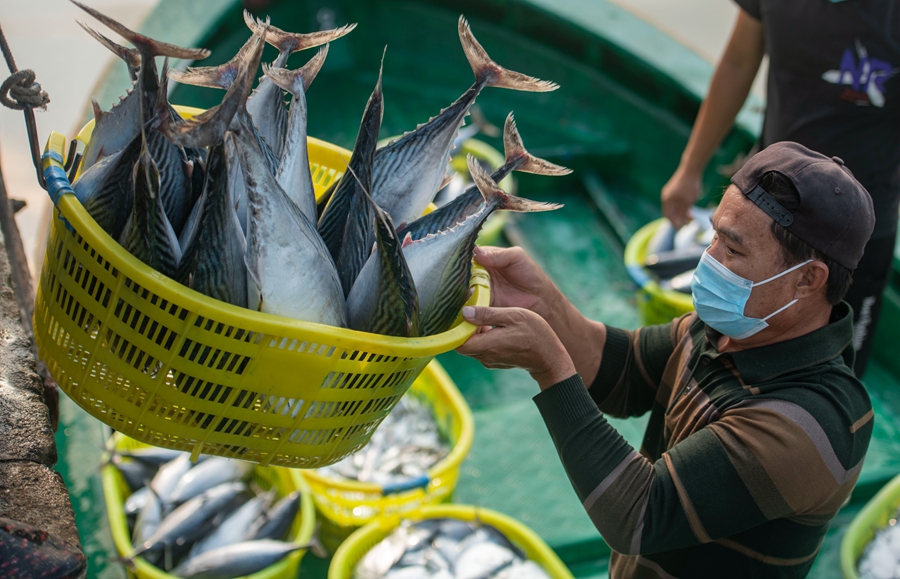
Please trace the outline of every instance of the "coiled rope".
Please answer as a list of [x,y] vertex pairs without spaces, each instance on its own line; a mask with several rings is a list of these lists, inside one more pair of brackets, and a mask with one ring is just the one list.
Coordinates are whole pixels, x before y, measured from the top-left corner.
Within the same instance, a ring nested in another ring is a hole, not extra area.
[[0,26],[0,47],[11,75],[0,87],[0,103],[11,109],[24,111],[27,132],[33,161],[39,182],[42,188],[46,188],[45,182],[42,170],[41,157],[36,124],[33,109],[37,107],[46,110],[46,106],[50,101],[48,94],[35,82],[36,76],[32,70],[18,70],[4,34]]

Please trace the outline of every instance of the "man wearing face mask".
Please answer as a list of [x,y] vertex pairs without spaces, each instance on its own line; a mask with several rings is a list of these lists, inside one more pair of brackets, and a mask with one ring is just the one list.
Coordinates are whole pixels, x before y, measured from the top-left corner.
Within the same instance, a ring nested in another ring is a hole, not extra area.
[[[696,311],[665,325],[626,331],[584,318],[521,249],[484,248],[475,254],[492,276],[491,308],[464,308],[464,318],[483,328],[458,350],[492,368],[520,367],[528,370],[543,391],[534,397],[574,488],[589,516],[612,549],[610,578],[806,577],[830,522],[849,495],[860,473],[872,430],[873,415],[869,397],[853,373],[852,312],[842,299],[875,224],[871,198],[839,158],[828,158],[795,143],[778,143],[757,154],[735,175],[712,219],[716,235],[697,269],[692,286]],[[638,416],[650,412],[650,418],[639,454],[602,417]]]

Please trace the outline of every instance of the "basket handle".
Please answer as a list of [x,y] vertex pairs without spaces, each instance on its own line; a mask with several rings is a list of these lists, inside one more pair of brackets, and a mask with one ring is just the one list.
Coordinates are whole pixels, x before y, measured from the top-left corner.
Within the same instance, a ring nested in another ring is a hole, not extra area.
[[[47,191],[55,207],[57,207],[59,198],[66,194],[75,194],[64,167],[65,162],[63,155],[66,140],[64,136],[52,131],[44,151],[41,157],[44,179]],[[65,225],[66,229],[70,232],[74,231],[70,223],[59,212],[59,217]]]
[[430,479],[428,475],[423,475],[408,480],[388,485],[382,486],[382,492],[384,495],[388,495],[397,493],[418,488],[426,488],[430,482]]

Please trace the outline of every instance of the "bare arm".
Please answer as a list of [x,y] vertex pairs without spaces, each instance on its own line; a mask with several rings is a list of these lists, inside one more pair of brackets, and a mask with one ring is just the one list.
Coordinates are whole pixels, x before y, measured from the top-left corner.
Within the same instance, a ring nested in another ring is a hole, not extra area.
[[699,195],[702,173],[713,154],[732,126],[737,115],[746,99],[759,68],[765,51],[763,27],[761,22],[741,9],[727,46],[714,72],[708,94],[701,106],[688,142],[676,171],[663,188],[661,194],[663,213],[677,228],[683,225],[690,219],[689,212]]

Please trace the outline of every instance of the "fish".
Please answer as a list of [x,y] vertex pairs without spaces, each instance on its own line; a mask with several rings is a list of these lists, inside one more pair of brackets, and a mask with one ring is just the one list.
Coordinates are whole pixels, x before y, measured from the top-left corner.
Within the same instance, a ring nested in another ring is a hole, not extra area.
[[163,519],[164,509],[163,503],[150,487],[146,487],[148,490],[147,499],[143,507],[140,511],[134,524],[134,529],[132,535],[132,545],[136,547],[142,544],[153,535]]
[[182,579],[229,579],[253,574],[272,565],[291,553],[308,548],[305,546],[287,542],[267,540],[247,541],[207,551],[189,559],[172,570],[171,574]]
[[171,503],[171,494],[177,486],[182,477],[190,471],[192,467],[189,454],[181,453],[179,456],[161,466],[155,477],[151,480],[149,486],[153,492],[165,503]]
[[231,140],[238,153],[249,201],[248,210],[247,243],[245,257],[248,273],[248,305],[250,309],[310,322],[346,328],[346,307],[337,271],[325,245],[312,224],[284,192],[266,166],[263,156],[246,127],[226,133],[226,143]]
[[185,48],[158,41],[133,31],[98,11],[75,0],[70,0],[74,4],[132,43],[141,55],[141,64],[137,79],[131,91],[107,112],[103,112],[95,100],[92,101],[95,123],[90,142],[86,147],[81,162],[83,172],[100,159],[126,147],[131,140],[140,133],[144,120],[141,109],[149,111],[155,107],[159,84],[158,72],[153,57],[161,56],[191,60],[199,60],[207,57],[211,51],[201,48]]
[[[248,102],[248,110],[259,133],[272,150],[276,158],[281,158],[288,124],[288,116],[281,89],[265,74]],[[330,43],[349,33],[357,26],[353,23],[335,29],[308,33],[290,33],[268,24],[266,42],[278,49],[279,55],[272,64],[272,68],[284,68],[290,55],[295,52]],[[243,14],[245,23],[255,35],[259,36],[264,24],[244,10]]]
[[458,24],[458,32],[466,56],[475,74],[475,83],[452,104],[427,122],[376,152],[371,195],[377,204],[388,212],[395,223],[401,224],[411,222],[421,216],[437,192],[445,173],[453,144],[462,122],[481,90],[488,86],[535,92],[545,92],[557,89],[558,85],[508,70],[493,62],[473,35],[465,18],[460,16]]
[[130,489],[138,489],[145,485],[145,483],[153,478],[157,471],[156,467],[133,460],[126,460],[120,455],[113,454],[109,459],[109,463],[113,464],[122,475],[126,483]]
[[403,250],[417,289],[420,307],[420,335],[427,336],[445,331],[455,320],[468,294],[472,254],[478,232],[492,212],[498,209],[529,212],[544,211],[559,209],[563,205],[533,201],[505,193],[498,187],[473,156],[468,155],[467,162],[470,174],[485,200],[482,208],[462,222],[448,229],[431,234],[419,240],[406,243],[411,237],[404,238]]
[[680,248],[653,254],[647,256],[643,264],[645,269],[659,279],[669,279],[688,270],[696,268],[703,254],[707,250],[705,246],[697,245]]
[[128,496],[123,506],[123,510],[127,516],[136,516],[147,503],[149,499],[150,490],[150,486],[140,486]]
[[[157,468],[185,454],[183,451],[168,449],[160,447],[148,447],[150,446],[127,450],[114,450],[114,454],[124,458],[128,458]],[[199,460],[205,459],[205,455],[201,455]]]
[[81,549],[42,529],[4,517],[0,517],[0,576],[10,579],[81,579],[85,575],[87,568],[87,560]]
[[248,539],[252,539],[251,526],[255,520],[263,516],[268,502],[268,496],[257,496],[250,499],[229,515],[209,534],[203,538],[195,542],[190,551],[188,557],[192,558],[202,553],[230,545],[236,544]]
[[[476,211],[483,203],[483,196],[474,183],[461,194],[440,208],[398,228],[398,234],[401,238],[407,235],[414,241],[436,232],[452,227]],[[505,163],[490,176],[495,183],[500,183],[511,171],[517,171],[540,175],[561,176],[572,173],[571,169],[557,165],[531,155],[525,148],[517,129],[513,113],[509,112],[504,125],[504,141]]]
[[252,464],[244,461],[220,457],[212,457],[202,463],[193,467],[182,476],[168,498],[171,503],[179,504],[197,496],[216,486],[229,482],[245,480],[250,474],[253,468]]
[[330,478],[352,480],[388,486],[407,483],[411,480],[427,476],[429,470],[449,454],[451,447],[449,440],[440,432],[433,411],[430,406],[413,395],[402,397],[374,432],[368,444],[362,449],[334,464],[317,469],[318,474]]
[[120,245],[138,259],[153,269],[169,277],[175,277],[181,257],[181,249],[175,232],[167,216],[160,198],[160,175],[158,167],[148,152],[145,138],[139,160],[134,166],[132,177],[134,185],[134,199],[131,213],[119,238]]
[[348,325],[354,330],[399,337],[417,337],[419,333],[419,307],[417,291],[399,239],[388,214],[374,203],[364,190],[360,196],[370,203],[375,215],[375,229],[376,245],[352,286],[347,299]]
[[141,56],[140,51],[134,48],[128,48],[118,44],[102,34],[98,32],[81,22],[76,21],[84,30],[104,46],[123,60],[128,69],[129,76],[132,82],[136,81],[141,62]]
[[195,206],[197,216],[189,217],[186,230],[179,242],[184,251],[176,279],[186,286],[215,299],[241,307],[247,307],[247,275],[244,257],[246,242],[237,214],[233,206],[227,180],[228,172],[224,145],[218,145],[211,150],[209,155],[204,192]]
[[354,148],[346,171],[337,186],[317,225],[317,229],[336,265],[339,274],[344,297],[348,296],[355,280],[370,254],[374,237],[373,221],[374,215],[365,196],[372,190],[373,165],[384,108],[382,86],[384,53],[377,82],[366,104]]
[[230,482],[215,487],[179,506],[161,521],[154,533],[132,551],[126,560],[131,561],[136,557],[148,552],[161,550],[173,546],[182,546],[202,535],[210,521],[234,503],[248,489],[244,483]]
[[370,548],[357,564],[353,572],[353,579],[549,579],[547,572],[535,562],[531,560],[498,529],[477,520],[470,522],[449,518],[437,518],[418,521],[406,519],[384,539]]
[[246,536],[251,540],[261,540],[266,539],[281,540],[289,530],[300,510],[302,495],[300,491],[294,491],[278,501],[267,511],[257,518],[249,528]]
[[288,126],[284,140],[276,180],[289,197],[313,224],[317,221],[315,192],[311,176],[307,144],[307,110],[306,93],[324,63],[328,50],[327,43],[307,64],[295,71],[289,71],[283,68],[263,66],[265,76],[276,85],[292,95]]

